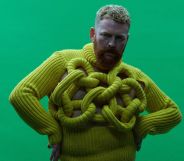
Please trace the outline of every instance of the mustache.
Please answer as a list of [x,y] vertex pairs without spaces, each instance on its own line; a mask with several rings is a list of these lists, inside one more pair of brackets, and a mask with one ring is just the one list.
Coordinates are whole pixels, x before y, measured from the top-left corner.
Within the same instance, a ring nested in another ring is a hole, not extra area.
[[105,49],[104,52],[117,53],[116,49],[110,48],[112,49]]
[[100,51],[102,52],[100,53],[113,53],[111,54],[116,55],[117,51],[114,49],[105,49]]
[[106,54],[104,53],[109,53],[116,59],[118,59],[120,56],[116,50],[114,49],[106,49],[101,51],[102,55]]

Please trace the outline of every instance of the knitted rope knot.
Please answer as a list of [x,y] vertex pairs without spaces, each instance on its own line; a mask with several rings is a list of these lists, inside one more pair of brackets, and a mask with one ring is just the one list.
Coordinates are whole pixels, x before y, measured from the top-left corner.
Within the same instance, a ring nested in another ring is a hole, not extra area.
[[[128,78],[122,79],[117,75],[123,72],[123,66],[121,65],[115,68],[107,74],[99,72],[95,72],[93,68],[89,62],[85,59],[81,58],[76,58],[71,60],[68,64],[67,68],[68,74],[56,87],[50,97],[51,102],[52,102],[59,107],[58,111],[51,110],[53,114],[59,118],[59,120],[63,126],[71,127],[79,127],[93,121],[98,122],[107,122],[116,128],[121,131],[128,131],[132,129],[135,124],[136,120],[136,115],[143,111],[146,105],[146,99],[145,94],[139,83],[133,78]],[[85,90],[85,94],[83,98],[77,100],[73,99],[76,92],[82,88]],[[82,113],[74,118],[73,114],[75,110],[78,110]],[[123,104],[118,104],[117,99],[117,94],[121,99]],[[135,92],[135,96],[133,99],[130,94],[133,89]],[[97,113],[97,108],[100,104],[101,113]]]

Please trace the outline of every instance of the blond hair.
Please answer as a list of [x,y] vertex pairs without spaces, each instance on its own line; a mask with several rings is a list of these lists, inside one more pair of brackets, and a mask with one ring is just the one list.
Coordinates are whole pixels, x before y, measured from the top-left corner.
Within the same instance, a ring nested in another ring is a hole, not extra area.
[[130,18],[129,13],[125,7],[118,5],[114,5],[110,4],[112,5],[107,5],[102,7],[98,10],[96,14],[95,25],[97,25],[99,21],[104,19],[107,18],[111,19],[117,22],[124,24],[128,24],[130,27]]

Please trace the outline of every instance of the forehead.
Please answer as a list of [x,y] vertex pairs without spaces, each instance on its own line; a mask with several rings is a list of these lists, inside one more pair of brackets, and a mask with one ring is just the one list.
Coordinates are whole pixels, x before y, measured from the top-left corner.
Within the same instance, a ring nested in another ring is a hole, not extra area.
[[122,24],[115,21],[111,19],[106,19],[108,18],[100,20],[98,24],[96,29],[98,33],[99,32],[108,32],[114,34],[112,33],[117,34],[127,34],[129,30],[129,25],[127,24]]

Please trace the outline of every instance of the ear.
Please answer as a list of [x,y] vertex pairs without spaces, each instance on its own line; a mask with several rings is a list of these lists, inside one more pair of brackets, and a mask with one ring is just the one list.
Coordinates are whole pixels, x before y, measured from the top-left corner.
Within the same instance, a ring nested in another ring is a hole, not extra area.
[[128,33],[127,38],[127,43],[130,35],[130,34],[131,33]]
[[123,51],[121,52],[123,53],[126,47],[130,34],[128,33],[126,42],[125,42]]
[[131,34],[128,33],[126,42],[125,46],[126,45],[129,39],[129,35]]
[[95,28],[93,27],[91,27],[90,32],[90,36],[91,42],[94,42],[95,36]]

